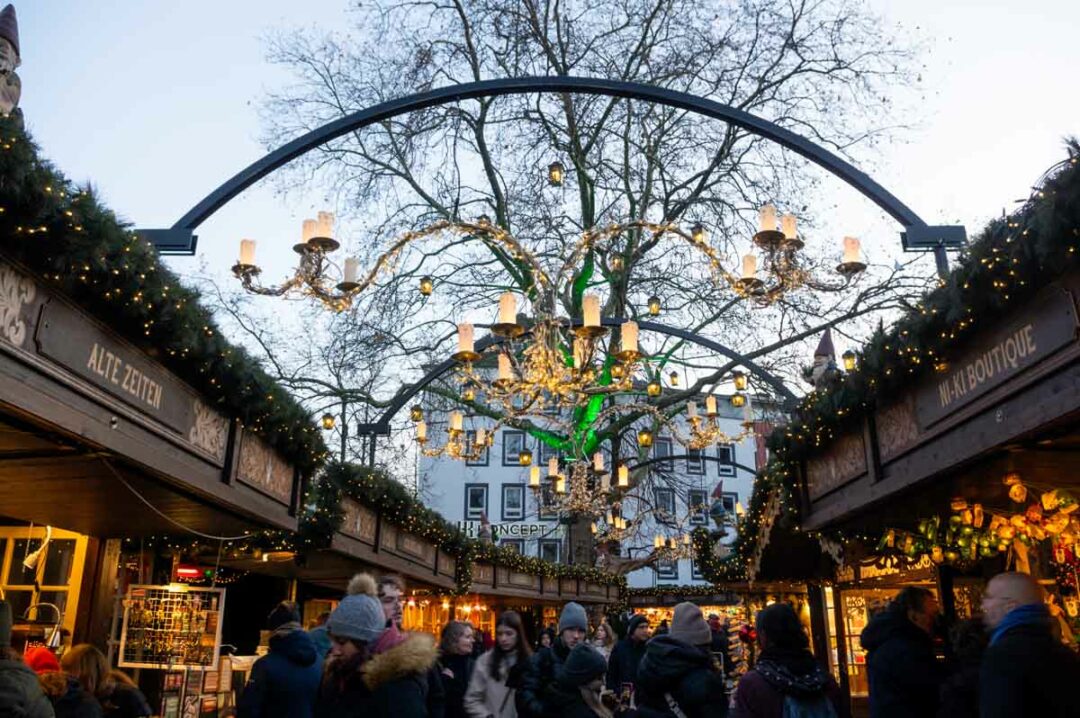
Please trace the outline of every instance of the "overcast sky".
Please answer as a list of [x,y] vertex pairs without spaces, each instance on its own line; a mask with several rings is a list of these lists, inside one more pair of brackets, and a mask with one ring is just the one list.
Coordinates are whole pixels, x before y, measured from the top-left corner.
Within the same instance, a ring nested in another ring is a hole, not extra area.
[[[115,0],[109,3],[36,0],[18,3],[22,48],[23,108],[29,126],[47,156],[76,181],[91,180],[118,214],[143,227],[169,226],[206,193],[261,154],[257,108],[263,94],[289,80],[284,70],[266,63],[264,36],[273,29],[306,25],[343,26],[345,0],[186,0]],[[900,2],[873,1],[876,10],[929,44],[921,83],[925,97],[911,117],[897,118],[913,126],[904,143],[887,146],[877,165],[861,167],[930,222],[962,222],[972,231],[1024,195],[1043,169],[1063,157],[1062,137],[1080,133],[1080,94],[1075,91],[1075,73],[1080,64],[1080,3],[1067,0],[908,0]],[[200,228],[200,257],[223,269],[235,260],[238,238],[249,235],[285,246],[295,242],[300,219],[322,204],[319,197],[300,198],[288,206],[274,200],[270,187],[259,187],[229,205]],[[837,182],[838,219],[878,235],[863,241],[867,253],[894,251],[898,228],[882,220],[874,207]],[[179,271],[195,267],[197,259],[172,260]]]

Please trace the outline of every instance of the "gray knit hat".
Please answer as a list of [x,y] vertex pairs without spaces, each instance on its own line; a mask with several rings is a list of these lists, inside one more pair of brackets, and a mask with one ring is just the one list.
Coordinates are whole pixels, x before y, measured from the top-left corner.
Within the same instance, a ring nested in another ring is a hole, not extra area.
[[606,658],[598,651],[584,642],[574,647],[569,654],[564,664],[564,668],[558,679],[563,685],[571,687],[580,687],[605,674],[607,667]]
[[569,602],[564,607],[561,613],[559,621],[558,630],[560,634],[565,630],[572,628],[578,628],[584,631],[588,631],[588,625],[587,616],[584,608],[579,604],[575,602]]
[[327,632],[332,635],[372,644],[380,638],[386,629],[386,619],[380,602],[372,596],[361,594],[345,596],[331,614],[326,624]]
[[711,643],[712,637],[711,629],[705,620],[699,607],[689,602],[682,602],[675,607],[669,635],[674,639],[695,646],[707,645]]

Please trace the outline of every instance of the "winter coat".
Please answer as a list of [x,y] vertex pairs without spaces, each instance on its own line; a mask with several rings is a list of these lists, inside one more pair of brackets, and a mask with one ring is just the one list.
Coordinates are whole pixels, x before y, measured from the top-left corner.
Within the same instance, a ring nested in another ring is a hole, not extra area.
[[20,661],[2,657],[0,661],[0,716],[9,716],[21,718],[54,718],[54,712],[50,702],[41,689],[37,676],[30,668]]
[[99,703],[102,707],[105,718],[146,718],[154,714],[145,697],[138,688],[127,683],[117,680],[111,693],[106,696],[98,696]]
[[979,718],[979,685],[980,667],[978,663],[959,666],[956,671],[945,680],[941,687],[938,714],[938,718]]
[[451,655],[443,656],[440,660],[440,671],[445,692],[445,718],[466,718],[467,714],[464,704],[466,694],[478,659],[471,655]]
[[360,669],[357,675],[342,683],[329,673],[324,678],[315,707],[314,718],[428,718],[427,698],[429,679],[428,674],[437,665],[438,653],[433,636],[422,633],[410,633],[403,642],[370,658]]
[[889,609],[873,617],[861,635],[861,644],[868,654],[870,718],[908,718],[912,716],[933,716],[937,711],[941,679],[941,669],[937,662],[931,637],[907,618],[906,614],[896,609]]
[[39,675],[39,681],[42,689],[52,705],[56,718],[103,718],[103,712],[100,705],[93,695],[83,689],[76,679],[61,672],[47,672]]
[[646,652],[647,642],[637,642],[628,636],[618,642],[612,651],[608,661],[608,668],[606,678],[606,687],[619,694],[624,683],[636,684],[639,665]]
[[1037,716],[1041,718],[1055,718],[1077,715],[1080,711],[1073,690],[1080,685],[1080,658],[1057,640],[1052,637],[1049,626],[1029,624],[1016,626],[1008,630],[985,650],[980,675],[979,705],[982,718]]
[[314,642],[308,633],[300,629],[272,635],[269,641],[269,652],[253,664],[249,680],[239,700],[237,718],[311,718],[321,681],[323,659],[318,655]]
[[540,649],[530,660],[527,669],[523,672],[521,688],[516,691],[515,699],[517,714],[523,718],[567,718],[560,710],[560,706],[569,705],[574,699],[570,692],[558,685],[558,680],[562,675],[566,659],[570,652],[559,636],[551,646]]
[[788,695],[808,706],[813,706],[819,702],[828,701],[837,716],[844,716],[844,698],[838,685],[831,675],[820,665],[808,650],[783,651],[764,650],[754,668],[742,676],[736,688],[731,718],[780,718],[784,713],[784,705]]
[[[464,708],[468,718],[517,718],[513,677],[515,673],[516,653],[510,653],[503,657],[500,663],[501,678],[496,678],[491,674],[490,665],[492,651],[487,651],[477,662],[464,698]],[[521,668],[516,673],[521,673]]]
[[325,659],[331,647],[331,642],[328,631],[325,625],[320,625],[309,630],[308,633],[314,644],[317,656],[321,659]]
[[708,651],[675,639],[669,634],[664,634],[649,641],[637,674],[635,701],[640,713],[646,716],[676,716],[675,712],[669,707],[668,694],[677,703],[680,710],[688,718],[718,718],[727,714],[727,702],[723,674]]

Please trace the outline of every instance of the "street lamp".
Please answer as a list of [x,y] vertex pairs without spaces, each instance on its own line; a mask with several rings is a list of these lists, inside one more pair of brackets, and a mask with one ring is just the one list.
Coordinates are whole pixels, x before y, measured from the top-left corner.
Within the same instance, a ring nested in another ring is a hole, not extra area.
[[321,420],[321,424],[323,429],[328,431],[334,429],[336,422],[334,415],[327,413],[322,415]]
[[562,186],[565,178],[565,169],[561,162],[555,161],[548,166],[548,181],[553,186]]
[[853,350],[847,350],[842,355],[843,364],[845,371],[850,372],[854,371],[857,367],[857,356]]

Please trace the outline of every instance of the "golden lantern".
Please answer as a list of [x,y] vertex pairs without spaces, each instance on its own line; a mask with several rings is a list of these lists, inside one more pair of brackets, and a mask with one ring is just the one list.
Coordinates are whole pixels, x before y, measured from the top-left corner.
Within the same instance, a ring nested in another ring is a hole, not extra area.
[[672,371],[669,376],[669,380],[672,387],[679,387],[679,378],[677,372]]
[[430,276],[424,276],[420,279],[419,288],[420,293],[424,296],[429,296],[432,294],[434,285],[433,280]]
[[519,464],[522,466],[531,466],[533,457],[531,450],[527,449],[523,449],[519,454]]
[[475,401],[476,397],[476,392],[473,387],[469,386],[464,389],[462,395],[462,399],[467,402],[471,402]]
[[616,255],[611,258],[610,262],[610,266],[613,272],[617,273],[622,271],[624,267],[624,261],[622,257],[618,255]]
[[548,166],[548,181],[553,186],[562,186],[565,179],[565,169],[561,162],[555,161]]
[[657,397],[661,395],[662,391],[662,387],[659,381],[654,379],[648,383],[646,388],[648,396],[653,397]]
[[648,309],[650,316],[659,316],[661,309],[661,301],[658,296],[652,295],[647,301]]
[[695,223],[691,229],[691,237],[695,243],[704,243],[707,239],[707,233],[704,227],[701,223]]
[[336,419],[332,414],[327,413],[322,415],[321,420],[321,425],[324,430],[331,430],[335,427]]
[[423,408],[419,405],[414,405],[410,410],[410,418],[413,423],[416,423],[422,421],[424,417]]
[[642,429],[638,431],[637,438],[639,446],[647,449],[653,445],[653,435],[651,431],[647,429]]
[[842,360],[845,371],[850,372],[854,371],[857,367],[857,357],[854,351],[849,350],[842,353]]
[[735,408],[743,408],[746,404],[746,395],[739,392],[737,392],[731,396],[730,401],[731,405]]
[[741,371],[737,370],[733,372],[733,380],[736,391],[742,392],[748,388],[748,382],[747,375]]
[[624,367],[620,364],[612,364],[610,371],[612,378],[617,379],[621,379],[624,374]]
[[564,495],[566,492],[566,478],[560,475],[556,477],[554,484],[554,490],[557,495]]

